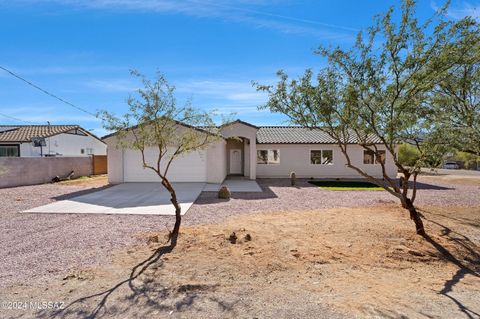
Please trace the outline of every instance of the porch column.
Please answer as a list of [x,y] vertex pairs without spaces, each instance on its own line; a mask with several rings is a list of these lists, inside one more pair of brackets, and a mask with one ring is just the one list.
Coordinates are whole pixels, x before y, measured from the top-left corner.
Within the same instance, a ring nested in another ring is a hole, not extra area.
[[257,159],[256,140],[257,139],[250,139],[250,178],[251,180],[255,180],[256,178],[256,173]]

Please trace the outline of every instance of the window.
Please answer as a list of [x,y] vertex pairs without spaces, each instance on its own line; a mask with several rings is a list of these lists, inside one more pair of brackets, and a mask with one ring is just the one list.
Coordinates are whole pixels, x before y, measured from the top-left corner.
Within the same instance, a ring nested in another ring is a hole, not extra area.
[[279,150],[258,150],[257,153],[257,164],[279,164],[280,162],[280,154]]
[[378,150],[376,155],[374,151],[365,150],[364,152],[363,159],[363,163],[366,164],[380,164],[380,162],[385,163],[385,158],[386,154],[384,150]]
[[92,148],[87,148],[86,150],[88,155],[92,155],[94,153]]
[[363,163],[366,164],[374,164],[374,151],[364,150],[363,157]]
[[268,161],[269,164],[278,164],[280,163],[280,159],[279,150],[269,150],[269,154]]
[[385,158],[386,154],[385,151],[379,150],[381,151],[377,151],[377,155],[375,161],[376,164],[380,164],[381,163],[385,164]]
[[82,148],[80,151],[81,154],[85,154],[85,149]]
[[19,145],[15,144],[3,144],[5,145],[0,145],[0,157],[19,157],[20,155],[20,149]]
[[310,153],[311,164],[329,165],[333,165],[333,151],[331,150],[311,150]]
[[268,162],[268,150],[258,150],[257,153],[257,164],[267,164]]

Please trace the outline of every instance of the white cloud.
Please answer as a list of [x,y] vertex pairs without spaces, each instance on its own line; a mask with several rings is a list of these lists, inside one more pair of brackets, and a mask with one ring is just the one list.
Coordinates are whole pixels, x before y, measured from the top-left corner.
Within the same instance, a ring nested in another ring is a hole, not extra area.
[[28,67],[22,67],[4,66],[13,71],[22,75],[59,75],[88,74],[95,73],[116,72],[120,71],[123,72],[127,72],[128,68],[124,67],[106,66],[55,66]]
[[[480,22],[480,2],[472,4],[471,2],[462,1],[462,2],[450,5],[447,14],[450,17],[454,19],[459,20],[467,16],[471,17]],[[434,11],[440,9],[439,5],[435,1],[431,1],[431,6]]]
[[267,110],[260,110],[255,106],[226,106],[222,105],[217,108],[210,108],[207,110],[211,112],[215,115],[228,115],[232,114],[241,115],[250,115],[259,113],[270,112]]
[[129,80],[119,79],[113,79],[109,80],[92,80],[85,83],[85,85],[91,88],[105,92],[133,92],[139,88],[138,84],[136,84]]
[[177,91],[179,92],[193,95],[194,99],[198,97],[206,97],[215,102],[212,103],[218,103],[218,101],[222,101],[226,104],[238,106],[255,106],[266,102],[267,98],[266,94],[261,92],[257,92],[255,88],[252,86],[250,81],[235,81],[213,80],[193,80],[182,82],[176,85]]
[[[170,82],[176,86],[176,95],[181,103],[185,100],[192,97],[194,106],[206,109],[221,109],[229,113],[235,112],[236,109],[240,112],[253,112],[257,106],[264,104],[268,98],[266,93],[256,91],[249,80],[239,80],[209,79],[191,79],[193,80],[176,81]],[[91,89],[106,93],[134,93],[142,85],[136,81],[122,78],[117,79],[96,79],[85,82],[84,85]],[[274,83],[274,79],[267,80],[263,79],[260,83]]]
[[331,39],[354,39],[353,34],[357,32],[356,29],[346,26],[325,23],[318,21],[283,15],[278,14],[262,10],[266,5],[278,4],[281,0],[272,1],[260,0],[187,0],[183,1],[173,0],[145,0],[141,1],[133,0],[23,0],[22,2],[27,4],[44,3],[55,3],[63,5],[92,9],[103,10],[133,10],[138,11],[180,14],[196,17],[207,18],[218,18],[230,21],[246,23],[261,28],[267,28],[290,34],[301,34]]
[[[20,119],[27,122],[32,122],[29,124],[46,124],[48,120],[52,124],[76,124],[80,122],[85,122],[99,125],[101,120],[86,114],[80,114],[73,110],[67,112],[63,106],[42,106],[31,104],[28,106],[14,106],[12,105],[4,107],[2,106],[1,112],[9,116]],[[22,124],[19,121],[18,124]]]

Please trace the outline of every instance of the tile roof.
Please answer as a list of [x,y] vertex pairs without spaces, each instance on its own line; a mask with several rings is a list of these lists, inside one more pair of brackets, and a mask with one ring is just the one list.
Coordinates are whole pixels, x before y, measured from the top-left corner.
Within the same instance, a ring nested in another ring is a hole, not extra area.
[[47,137],[63,133],[77,128],[81,128],[77,125],[0,125],[1,128],[0,133],[0,142],[31,142],[33,137]]
[[[257,132],[257,143],[262,144],[336,144],[335,140],[322,130],[318,129],[310,129],[301,127],[285,126],[261,126]],[[353,144],[358,142],[357,138],[353,133],[348,142]],[[376,137],[370,139],[372,143],[381,143],[380,139]]]
[[258,129],[259,127],[249,123],[241,120],[239,119],[236,120],[228,123],[225,125],[230,125],[238,123],[241,124],[252,127]]
[[[172,120],[178,125],[179,125],[199,131],[205,133],[212,135],[215,135],[214,128],[210,127],[202,126],[193,126],[189,124],[184,123],[177,120]],[[117,131],[101,137],[102,141],[113,136],[117,135],[120,131]],[[139,127],[139,125],[134,125],[129,127],[125,130],[133,130]]]

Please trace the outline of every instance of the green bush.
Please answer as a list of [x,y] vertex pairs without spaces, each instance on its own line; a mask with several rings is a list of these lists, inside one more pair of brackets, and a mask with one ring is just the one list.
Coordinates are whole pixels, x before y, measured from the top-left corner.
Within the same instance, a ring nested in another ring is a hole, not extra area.
[[398,159],[401,164],[407,166],[414,166],[417,161],[419,160],[420,156],[420,154],[418,150],[415,146],[408,144],[403,144],[399,146],[398,151]]
[[473,170],[477,169],[477,161],[480,161],[480,157],[473,154],[458,151],[453,157],[453,160],[463,162],[463,165],[465,169],[473,169]]

